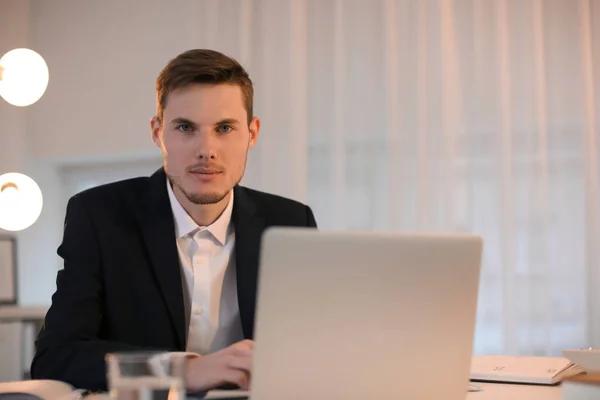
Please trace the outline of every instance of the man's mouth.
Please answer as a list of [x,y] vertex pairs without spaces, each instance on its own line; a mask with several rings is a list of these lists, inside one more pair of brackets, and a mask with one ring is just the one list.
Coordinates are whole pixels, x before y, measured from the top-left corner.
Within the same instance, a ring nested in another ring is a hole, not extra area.
[[217,174],[222,172],[222,170],[218,168],[210,167],[198,167],[191,169],[189,172],[196,174]]
[[199,179],[204,181],[206,180],[210,180],[220,175],[223,171],[219,170],[220,169],[206,168],[196,168],[198,169],[191,170],[190,173],[195,177]]

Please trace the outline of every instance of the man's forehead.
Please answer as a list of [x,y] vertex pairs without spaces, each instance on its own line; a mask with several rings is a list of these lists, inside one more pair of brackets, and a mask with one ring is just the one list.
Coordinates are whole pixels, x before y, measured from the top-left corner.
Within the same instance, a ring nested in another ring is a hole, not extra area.
[[214,122],[223,119],[236,119],[245,118],[246,112],[242,92],[240,87],[235,85],[219,85],[193,84],[185,87],[176,89],[168,95],[164,110],[163,110],[166,121],[176,118],[185,118],[193,121],[197,123],[205,123]]
[[167,97],[167,102],[171,101],[208,100],[221,100],[233,103],[239,103],[243,104],[243,93],[241,87],[238,85],[226,84],[203,84],[197,83],[174,89]]

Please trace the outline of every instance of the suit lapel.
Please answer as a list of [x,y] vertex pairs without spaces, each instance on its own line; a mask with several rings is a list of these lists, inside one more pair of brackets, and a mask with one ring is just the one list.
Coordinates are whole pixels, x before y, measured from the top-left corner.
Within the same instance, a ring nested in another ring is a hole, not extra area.
[[259,261],[259,254],[261,237],[265,227],[265,221],[258,211],[256,205],[248,195],[244,188],[237,186],[234,189],[234,197],[233,222],[235,227],[236,243],[235,253],[236,257],[236,271],[238,299],[242,327],[245,338],[252,338],[254,329],[254,319]]
[[176,242],[174,221],[166,187],[167,183],[165,172],[161,169],[150,177],[147,190],[144,196],[139,212],[139,218],[144,238],[157,281],[169,312],[180,350],[185,350],[185,319],[181,275]]

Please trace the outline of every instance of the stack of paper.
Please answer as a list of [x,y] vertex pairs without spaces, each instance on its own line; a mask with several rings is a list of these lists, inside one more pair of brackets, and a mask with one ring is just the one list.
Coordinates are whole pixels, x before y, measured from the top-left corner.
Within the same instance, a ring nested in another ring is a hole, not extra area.
[[564,379],[582,373],[582,369],[565,358],[557,357],[510,356],[475,356],[472,358],[471,371],[471,380],[498,382],[510,382],[553,385],[560,382]]

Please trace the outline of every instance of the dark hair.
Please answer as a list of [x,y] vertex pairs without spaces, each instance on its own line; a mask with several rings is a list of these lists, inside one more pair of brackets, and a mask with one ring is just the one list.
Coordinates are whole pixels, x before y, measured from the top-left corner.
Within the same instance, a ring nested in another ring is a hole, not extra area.
[[156,84],[156,92],[157,116],[162,122],[163,112],[166,105],[168,95],[175,90],[195,83],[236,85],[241,88],[249,124],[253,117],[253,84],[248,74],[238,61],[214,50],[204,49],[193,49],[182,53],[170,61],[157,77]]

